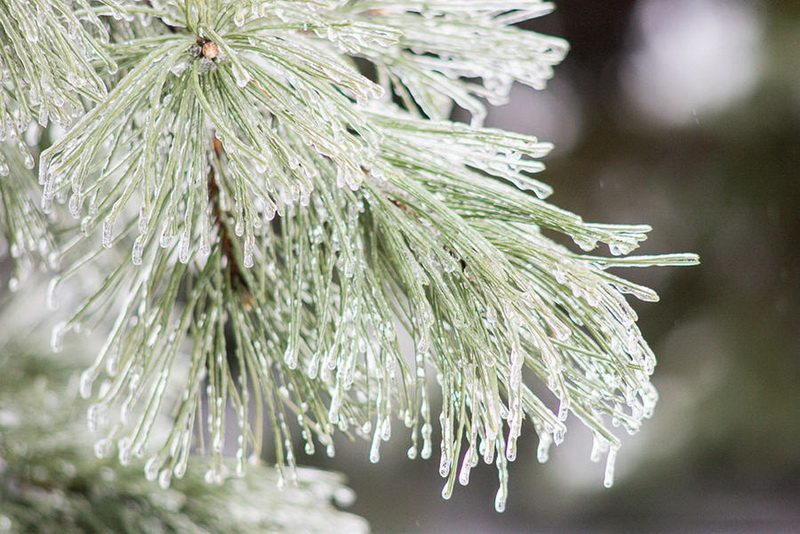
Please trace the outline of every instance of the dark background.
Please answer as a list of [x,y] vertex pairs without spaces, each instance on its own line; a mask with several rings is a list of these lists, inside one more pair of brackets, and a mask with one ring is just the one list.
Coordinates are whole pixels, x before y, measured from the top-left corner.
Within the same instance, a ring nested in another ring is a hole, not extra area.
[[602,488],[602,466],[589,461],[591,441],[587,432],[574,423],[564,444],[552,451],[550,463],[540,466],[535,459],[535,436],[528,434],[512,467],[508,511],[499,515],[492,509],[497,483],[494,466],[476,467],[469,487],[458,487],[450,501],[442,500],[437,457],[427,462],[406,460],[407,443],[399,430],[385,446],[380,464],[368,464],[368,443],[337,447],[336,459],[300,459],[346,473],[359,498],[351,510],[369,519],[376,533],[481,533],[758,532],[779,533],[800,532],[800,181],[800,2],[789,0],[770,2],[727,0],[561,0],[555,13],[528,25],[531,29],[568,38],[573,49],[546,92],[515,88],[511,104],[492,113],[487,124],[530,133],[556,144],[542,179],[556,188],[551,201],[594,222],[649,223],[655,228],[641,253],[699,252],[701,267],[633,270],[621,273],[658,290],[661,303],[636,303],[642,329],[660,360],[653,379],[662,396],[655,415],[637,436],[624,438],[613,489]]

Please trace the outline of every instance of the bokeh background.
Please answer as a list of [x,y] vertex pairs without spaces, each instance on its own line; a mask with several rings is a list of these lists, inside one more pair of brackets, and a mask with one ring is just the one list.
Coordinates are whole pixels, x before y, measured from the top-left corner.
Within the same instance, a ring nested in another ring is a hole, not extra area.
[[450,501],[443,501],[437,461],[408,461],[401,431],[383,449],[379,465],[368,464],[366,442],[337,447],[337,457],[331,461],[318,457],[304,460],[346,473],[359,498],[350,510],[368,518],[376,533],[618,533],[623,532],[800,533],[800,151],[800,3],[796,0],[757,1],[733,0],[561,0],[555,13],[528,25],[529,29],[568,38],[573,49],[546,92],[515,88],[512,103],[491,113],[488,124],[530,133],[557,145],[541,178],[557,190],[551,201],[596,222],[649,223],[655,228],[642,253],[698,252],[702,267],[629,271],[622,273],[656,289],[663,299],[659,304],[637,303],[641,327],[660,360],[654,379],[662,397],[655,415],[637,436],[625,439],[618,460],[615,487],[602,488],[602,465],[590,463],[591,437],[576,424],[545,466],[535,462],[535,436],[529,433],[512,468],[508,511],[500,516],[492,509],[497,482],[493,465],[477,468],[469,488],[458,487]]

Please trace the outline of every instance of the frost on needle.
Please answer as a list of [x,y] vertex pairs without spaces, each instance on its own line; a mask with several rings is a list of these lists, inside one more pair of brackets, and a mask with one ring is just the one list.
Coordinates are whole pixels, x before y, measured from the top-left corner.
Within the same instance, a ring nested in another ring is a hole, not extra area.
[[[224,476],[223,453],[235,418],[238,471],[261,452],[264,421],[271,427],[272,447],[279,469],[291,478],[296,461],[291,434],[299,431],[309,455],[320,447],[333,455],[335,430],[369,439],[374,462],[398,419],[410,437],[409,457],[432,457],[435,418],[440,429],[439,468],[449,498],[456,480],[465,485],[479,460],[497,465],[500,482],[495,508],[505,509],[508,462],[514,460],[523,423],[528,420],[539,437],[538,459],[546,461],[550,445],[562,443],[570,413],[595,434],[594,460],[607,455],[606,484],[610,486],[619,439],[610,428],[620,425],[633,433],[652,412],[657,398],[649,379],[656,361],[623,294],[654,302],[656,294],[607,271],[609,267],[692,264],[695,255],[630,256],[651,229],[645,225],[592,224],[547,202],[551,188],[533,177],[551,146],[531,137],[482,126],[486,103],[503,104],[514,82],[542,88],[568,49],[565,41],[521,30],[514,24],[551,11],[548,2],[310,0],[306,1],[162,1],[82,5],[81,29],[98,19],[108,38],[99,48],[119,70],[113,75],[90,63],[109,90],[85,105],[85,113],[41,155],[39,171],[47,211],[66,203],[82,230],[58,252],[68,266],[51,284],[53,296],[75,276],[94,286],[94,292],[53,335],[57,346],[64,332],[88,327],[108,332],[104,346],[81,380],[81,394],[94,398],[89,424],[108,429],[103,454],[115,443],[121,461],[147,455],[147,476],[165,483],[184,474],[190,453],[198,447],[211,455],[210,481]],[[585,253],[608,245],[611,257],[579,254],[544,236],[542,229],[564,233]],[[174,417],[171,433],[154,436],[153,423],[164,412]],[[469,126],[447,120],[456,104],[472,114]],[[413,338],[413,353],[402,353],[398,338]],[[553,395],[542,399],[532,392],[538,381]]]

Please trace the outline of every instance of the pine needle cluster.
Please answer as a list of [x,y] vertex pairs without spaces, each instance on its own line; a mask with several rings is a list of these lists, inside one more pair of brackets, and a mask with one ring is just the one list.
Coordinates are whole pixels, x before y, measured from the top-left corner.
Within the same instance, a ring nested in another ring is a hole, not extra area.
[[[503,105],[514,82],[542,89],[569,48],[565,41],[521,29],[515,24],[548,13],[554,6],[538,0],[491,2],[476,0],[275,0],[11,1],[0,7],[0,39],[8,53],[2,59],[4,154],[18,180],[26,181],[36,165],[47,223],[15,194],[24,189],[3,180],[7,238],[58,267],[49,300],[92,288],[52,337],[57,349],[66,331],[100,330],[106,341],[80,382],[81,395],[93,399],[88,424],[105,432],[97,451],[117,455],[123,464],[146,456],[146,475],[166,485],[185,474],[190,453],[199,449],[210,454],[209,482],[224,478],[226,443],[235,442],[237,472],[261,455],[266,435],[281,476],[294,476],[296,433],[310,455],[320,448],[333,455],[335,431],[369,439],[371,462],[399,425],[410,438],[409,458],[433,456],[434,422],[440,427],[439,468],[449,498],[456,480],[465,485],[479,460],[497,465],[500,483],[495,507],[502,512],[507,499],[507,463],[514,460],[525,420],[539,437],[539,460],[546,461],[550,445],[562,443],[570,413],[595,435],[593,458],[607,457],[606,485],[611,485],[618,441],[613,425],[635,432],[653,410],[657,396],[650,380],[656,360],[636,324],[636,314],[624,294],[655,302],[656,294],[609,272],[609,268],[696,263],[695,255],[630,256],[651,229],[645,225],[592,224],[547,202],[551,188],[534,178],[551,146],[532,137],[482,126],[487,105]],[[163,412],[173,415],[172,432],[155,439],[153,425]],[[470,124],[450,121],[455,106],[467,111]],[[576,250],[555,242],[553,232],[571,237]],[[611,256],[587,253],[606,245]]]
[[[352,490],[342,485],[341,475],[310,469],[298,469],[298,485],[278,489],[276,471],[262,465],[252,466],[246,476],[217,485],[206,485],[200,465],[191,466],[183,478],[168,489],[155,487],[141,476],[141,463],[122,468],[110,459],[95,458],[91,437],[85,431],[85,402],[75,403],[75,376],[86,363],[86,356],[69,349],[54,357],[40,340],[42,331],[30,301],[38,295],[27,286],[20,294],[25,296],[5,305],[0,313],[0,452],[0,533],[70,534],[101,533],[128,534],[177,533],[183,534],[328,533],[333,532],[366,533],[368,528],[364,519],[339,511],[333,504],[348,505],[352,500]],[[158,428],[162,430],[171,423],[162,417]]]

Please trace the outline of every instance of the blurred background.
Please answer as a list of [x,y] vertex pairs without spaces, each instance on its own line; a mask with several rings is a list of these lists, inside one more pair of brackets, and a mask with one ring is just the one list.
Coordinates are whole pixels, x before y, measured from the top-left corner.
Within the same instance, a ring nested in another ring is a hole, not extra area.
[[602,465],[590,463],[591,437],[576,424],[545,466],[535,462],[535,435],[529,433],[512,468],[508,511],[500,516],[492,508],[497,485],[495,467],[482,465],[467,488],[458,487],[450,501],[443,501],[436,460],[410,462],[401,432],[383,449],[379,465],[368,464],[368,443],[337,447],[336,459],[304,458],[309,462],[346,473],[359,498],[350,510],[369,519],[375,533],[618,533],[623,532],[800,533],[800,113],[800,3],[796,0],[757,1],[731,0],[561,0],[555,13],[528,25],[529,29],[568,38],[573,49],[546,92],[516,87],[511,105],[494,110],[487,124],[532,134],[557,145],[541,178],[557,190],[551,201],[594,222],[649,223],[655,228],[641,253],[694,252],[701,254],[701,267],[621,272],[657,290],[663,299],[659,304],[636,303],[642,329],[660,360],[653,379],[662,396],[655,415],[637,436],[625,437],[618,461],[615,487],[602,487]]

